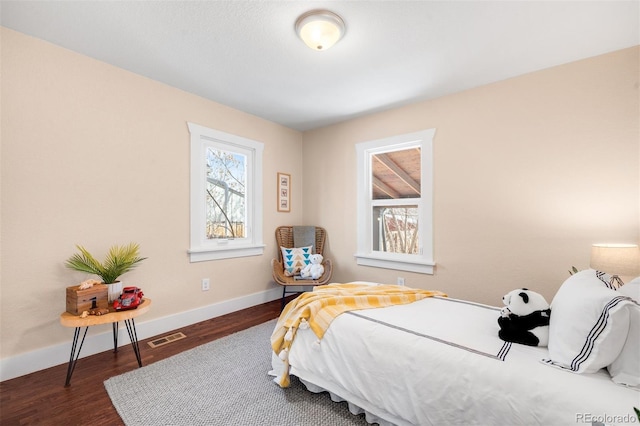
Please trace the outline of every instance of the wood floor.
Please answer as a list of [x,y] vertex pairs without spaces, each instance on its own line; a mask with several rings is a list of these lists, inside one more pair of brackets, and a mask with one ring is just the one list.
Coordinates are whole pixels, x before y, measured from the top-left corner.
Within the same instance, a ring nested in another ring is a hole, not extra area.
[[[100,426],[123,425],[106,392],[103,383],[106,379],[138,368],[135,355],[130,345],[120,347],[118,353],[109,351],[79,359],[73,374],[70,387],[64,388],[67,365],[61,365],[0,383],[0,422],[1,426],[18,425],[47,425],[64,426],[83,425]],[[152,348],[146,343],[161,336],[139,341],[143,366],[148,365],[181,352],[233,333],[262,323],[278,317],[282,303],[278,300],[229,314],[173,331],[184,333],[187,337],[163,346]],[[72,331],[70,329],[69,346],[71,350]],[[120,333],[127,332],[121,328]]]

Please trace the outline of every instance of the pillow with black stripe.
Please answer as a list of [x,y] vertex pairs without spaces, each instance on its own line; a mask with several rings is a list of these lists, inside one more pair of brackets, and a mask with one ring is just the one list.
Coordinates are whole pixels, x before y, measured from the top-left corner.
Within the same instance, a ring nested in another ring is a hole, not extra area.
[[542,361],[551,365],[578,373],[593,373],[611,364],[621,353],[629,332],[630,322],[630,309],[639,308],[630,298],[620,294],[608,284],[611,276],[591,269],[576,273],[563,283],[551,303],[551,315],[549,329],[549,358]]
[[[617,358],[607,368],[614,382],[626,386],[635,388],[640,390],[640,363],[639,359],[640,351],[640,305],[635,309],[630,309],[630,316],[629,333],[621,352]],[[619,288],[617,293],[632,298],[636,303],[640,303],[640,276]]]

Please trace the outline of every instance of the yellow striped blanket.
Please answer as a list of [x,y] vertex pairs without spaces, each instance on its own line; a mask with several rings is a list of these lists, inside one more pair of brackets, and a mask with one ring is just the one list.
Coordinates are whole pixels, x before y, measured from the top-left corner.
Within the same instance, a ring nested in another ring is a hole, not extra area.
[[273,350],[285,364],[284,373],[275,381],[282,387],[289,387],[289,375],[288,352],[298,328],[311,328],[317,337],[321,339],[334,318],[347,311],[367,309],[411,303],[432,296],[447,296],[443,292],[415,289],[394,285],[379,285],[375,286],[355,283],[339,284],[332,284],[315,287],[313,291],[304,293],[289,303],[284,309],[280,316],[275,329],[271,337],[271,345]]

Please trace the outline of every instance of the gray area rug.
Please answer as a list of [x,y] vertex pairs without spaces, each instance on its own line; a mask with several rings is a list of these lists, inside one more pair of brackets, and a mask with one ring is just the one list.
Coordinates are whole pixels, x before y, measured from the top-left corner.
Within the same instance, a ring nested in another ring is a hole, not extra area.
[[267,373],[271,368],[271,352],[269,339],[275,325],[274,320],[225,337],[139,369],[111,378],[103,383],[117,411],[127,426],[142,425],[146,426],[215,425],[367,425],[363,415],[354,416],[349,411],[346,403],[334,403],[327,393],[314,394],[310,392],[292,375],[290,388],[281,389]]

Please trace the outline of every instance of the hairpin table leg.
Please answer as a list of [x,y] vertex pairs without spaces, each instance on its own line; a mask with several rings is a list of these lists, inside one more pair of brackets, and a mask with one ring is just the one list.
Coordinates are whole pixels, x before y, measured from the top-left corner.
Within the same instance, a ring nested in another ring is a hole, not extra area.
[[78,340],[80,333],[81,327],[76,327],[75,329],[68,368],[67,373],[65,384],[65,388],[66,387],[70,386],[70,381],[78,359],[88,330],[88,325],[85,330],[79,345],[78,347]]
[[114,349],[114,353],[117,353],[118,351],[118,322],[114,322],[113,324],[112,322],[113,335]]
[[135,326],[135,323],[133,318],[129,319],[124,320],[130,338],[131,344],[137,359],[139,367],[142,367],[142,363],[141,358],[138,342],[137,334]]

